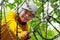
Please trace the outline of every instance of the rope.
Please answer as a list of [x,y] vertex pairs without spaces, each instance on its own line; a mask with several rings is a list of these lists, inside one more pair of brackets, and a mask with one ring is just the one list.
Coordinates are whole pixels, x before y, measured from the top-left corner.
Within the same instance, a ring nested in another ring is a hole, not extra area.
[[1,7],[2,5],[5,0],[2,0],[1,3]]
[[55,25],[54,27],[50,21],[48,21],[59,34],[60,32],[60,31],[55,28]]
[[[47,1],[47,15],[48,17],[49,5],[49,0],[45,0]],[[48,35],[47,30],[48,26],[48,22],[46,20],[46,39],[47,37],[47,33]]]
[[56,22],[60,24],[60,21],[59,21],[53,17],[51,16]]
[[44,4],[43,6],[44,1],[42,0],[42,15],[43,17],[42,18],[44,22]]
[[60,5],[58,5],[47,15],[49,15],[59,7]]
[[19,3],[18,0],[17,1],[17,11],[16,22],[17,23],[16,28],[16,40],[19,40],[18,35],[18,7]]
[[36,36],[34,31],[33,34],[35,36],[36,40],[38,40],[38,38]]
[[[34,32],[38,32],[39,33],[37,30],[39,24],[41,24],[41,22],[39,22],[32,30],[32,31],[28,33]],[[43,38],[44,38],[41,33],[39,35]],[[36,36],[36,38],[37,38],[37,37]]]
[[13,37],[11,32],[8,27],[8,25],[6,21],[6,17],[4,5],[3,3],[2,6],[4,10],[4,15],[6,26],[6,28],[8,31],[12,40],[14,40],[14,37]]
[[29,33],[34,32],[37,30],[39,24],[41,24],[41,22],[39,22],[34,28],[33,27]]
[[42,40],[52,40],[50,39],[44,38],[42,35],[42,34],[37,31],[37,32],[41,37],[42,38],[44,39]]
[[42,34],[37,31],[37,32],[41,37],[41,38],[45,39],[42,35]]

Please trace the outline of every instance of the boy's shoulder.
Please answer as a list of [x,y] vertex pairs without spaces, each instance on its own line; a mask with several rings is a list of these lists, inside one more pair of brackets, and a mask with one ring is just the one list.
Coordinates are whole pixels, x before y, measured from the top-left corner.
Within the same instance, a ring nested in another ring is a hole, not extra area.
[[12,15],[17,13],[13,11],[10,11],[6,12],[7,15],[11,14],[9,15],[13,14]]

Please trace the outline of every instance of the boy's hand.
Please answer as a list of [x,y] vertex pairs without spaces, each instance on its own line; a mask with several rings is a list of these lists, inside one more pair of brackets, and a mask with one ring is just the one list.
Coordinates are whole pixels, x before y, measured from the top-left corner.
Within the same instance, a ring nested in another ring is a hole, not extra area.
[[25,32],[24,36],[20,38],[22,39],[19,40],[25,40],[30,38],[30,34],[29,36],[28,32]]
[[27,38],[25,39],[30,39],[32,37],[28,34],[27,33]]

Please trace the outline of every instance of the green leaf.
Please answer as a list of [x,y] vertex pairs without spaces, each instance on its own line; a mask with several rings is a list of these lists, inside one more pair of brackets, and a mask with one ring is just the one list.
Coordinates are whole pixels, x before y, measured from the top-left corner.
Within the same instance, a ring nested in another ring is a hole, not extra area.
[[48,30],[48,38],[52,38],[54,35],[54,31],[52,30]]
[[11,9],[13,9],[13,5],[9,4],[8,7]]
[[31,36],[30,40],[36,40],[34,35],[33,34],[33,33],[30,34]]
[[36,15],[40,17],[41,11],[42,13],[42,8],[40,6],[37,11],[37,14]]

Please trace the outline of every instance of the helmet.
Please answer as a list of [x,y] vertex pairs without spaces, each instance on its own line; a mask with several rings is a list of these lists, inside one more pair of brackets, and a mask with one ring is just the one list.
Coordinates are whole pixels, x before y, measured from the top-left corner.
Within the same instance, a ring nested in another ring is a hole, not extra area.
[[34,15],[37,11],[38,7],[32,2],[26,2],[18,9],[18,13],[19,13],[23,10],[21,9],[25,9],[31,11],[32,11],[32,12]]

